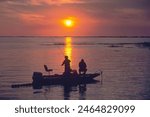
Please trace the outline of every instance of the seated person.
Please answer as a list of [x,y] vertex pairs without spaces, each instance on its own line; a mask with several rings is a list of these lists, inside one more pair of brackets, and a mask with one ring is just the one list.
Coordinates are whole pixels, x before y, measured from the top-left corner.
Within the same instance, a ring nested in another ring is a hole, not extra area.
[[81,73],[86,74],[87,68],[87,66],[84,60],[85,59],[81,59],[81,61],[79,63],[79,74],[83,74]]

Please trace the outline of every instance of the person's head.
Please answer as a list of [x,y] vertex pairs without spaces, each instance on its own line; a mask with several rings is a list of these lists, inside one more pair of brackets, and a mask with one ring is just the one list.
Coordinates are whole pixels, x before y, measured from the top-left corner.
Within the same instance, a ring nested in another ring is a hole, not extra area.
[[81,59],[81,62],[84,62],[84,59]]
[[68,59],[68,56],[65,56],[65,59]]

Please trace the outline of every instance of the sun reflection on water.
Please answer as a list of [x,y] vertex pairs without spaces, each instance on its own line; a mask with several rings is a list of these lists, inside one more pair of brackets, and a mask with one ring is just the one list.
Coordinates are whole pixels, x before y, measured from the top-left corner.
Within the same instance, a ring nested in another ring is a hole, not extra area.
[[69,56],[68,57],[72,62],[72,38],[70,37],[66,37],[65,40],[65,47],[64,52],[65,56]]

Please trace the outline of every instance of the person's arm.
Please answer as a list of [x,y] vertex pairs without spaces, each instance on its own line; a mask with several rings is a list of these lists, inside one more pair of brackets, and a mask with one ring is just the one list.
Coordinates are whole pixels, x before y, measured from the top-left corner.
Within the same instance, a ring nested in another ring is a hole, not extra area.
[[62,66],[64,65],[65,61],[63,61]]
[[83,67],[81,65],[81,61],[79,64],[79,68]]

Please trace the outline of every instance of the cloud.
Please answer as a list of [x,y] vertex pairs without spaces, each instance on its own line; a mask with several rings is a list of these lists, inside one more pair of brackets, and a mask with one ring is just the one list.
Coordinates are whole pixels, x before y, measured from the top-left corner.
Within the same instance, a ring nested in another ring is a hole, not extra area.
[[20,18],[26,22],[30,24],[40,24],[44,21],[45,17],[45,16],[37,14],[28,14],[30,13],[26,14],[25,13],[23,14],[24,13],[20,14]]
[[79,0],[31,0],[31,4],[36,5],[46,4],[53,5],[59,5],[64,4],[77,3],[83,3]]

